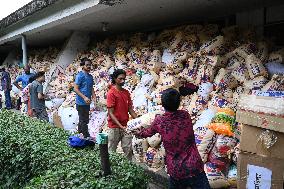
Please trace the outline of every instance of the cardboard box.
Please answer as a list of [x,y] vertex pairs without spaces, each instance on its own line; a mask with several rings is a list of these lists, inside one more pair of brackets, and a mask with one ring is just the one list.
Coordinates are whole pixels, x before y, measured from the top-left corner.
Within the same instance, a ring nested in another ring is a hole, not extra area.
[[284,133],[284,117],[274,116],[267,115],[259,113],[251,112],[242,110],[238,110],[236,114],[236,121],[243,124],[250,125],[267,129]]
[[242,132],[240,142],[240,150],[243,151],[248,152],[267,157],[283,159],[284,162],[284,133],[276,132],[271,130],[271,134],[276,137],[277,137],[276,142],[276,143],[271,146],[271,147],[267,149],[263,143],[261,139],[261,134],[267,130],[265,129],[247,125],[243,125],[242,128]]
[[284,166],[284,161],[279,159],[273,158],[264,157],[252,154],[240,152],[238,160],[238,188],[241,189],[247,189],[245,188],[252,189],[283,189],[283,185],[284,179],[283,180]]

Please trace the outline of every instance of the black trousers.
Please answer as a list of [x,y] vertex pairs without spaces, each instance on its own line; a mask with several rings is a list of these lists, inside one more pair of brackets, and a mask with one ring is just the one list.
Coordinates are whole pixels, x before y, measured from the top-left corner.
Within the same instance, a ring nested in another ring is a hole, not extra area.
[[89,132],[88,131],[89,116],[90,106],[88,105],[77,105],[77,109],[79,117],[78,131],[83,134],[85,138],[90,136]]

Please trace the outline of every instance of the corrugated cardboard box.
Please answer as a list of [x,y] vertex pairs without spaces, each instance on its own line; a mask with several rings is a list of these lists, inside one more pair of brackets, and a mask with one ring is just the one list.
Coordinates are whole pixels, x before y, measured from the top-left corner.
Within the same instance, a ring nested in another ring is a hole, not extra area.
[[271,147],[267,149],[261,139],[261,135],[265,133],[266,129],[259,128],[254,126],[244,125],[242,127],[242,132],[240,141],[240,150],[243,151],[252,153],[268,157],[283,159],[284,162],[284,133],[277,132],[273,131],[270,131],[271,137],[271,138],[276,137],[276,141]]
[[284,117],[274,116],[267,115],[259,113],[252,112],[240,110],[238,110],[236,114],[236,118],[237,122],[245,124],[263,128],[267,129],[284,133]]
[[238,160],[238,188],[241,189],[247,189],[245,188],[252,189],[283,189],[283,185],[284,161],[279,159],[273,158],[264,157],[253,154],[246,153],[240,152]]

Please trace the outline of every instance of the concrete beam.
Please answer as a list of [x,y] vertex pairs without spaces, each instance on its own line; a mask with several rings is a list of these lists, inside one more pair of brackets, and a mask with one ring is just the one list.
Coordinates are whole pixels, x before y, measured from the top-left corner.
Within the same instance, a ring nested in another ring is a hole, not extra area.
[[36,12],[41,10],[52,4],[53,4],[59,0],[33,0],[33,1],[24,6],[13,13],[4,18],[0,21],[0,30],[7,27],[12,24],[13,24],[22,19],[35,13]]
[[21,37],[22,34],[29,35],[31,35],[37,32],[46,30],[59,25],[69,22],[73,20],[97,11],[102,10],[110,6],[104,5],[96,6],[98,5],[100,1],[98,0],[84,0],[79,3],[66,8],[55,13],[33,22],[29,23],[29,22],[24,26],[8,33],[0,37],[0,45],[5,43],[5,42],[14,40]]

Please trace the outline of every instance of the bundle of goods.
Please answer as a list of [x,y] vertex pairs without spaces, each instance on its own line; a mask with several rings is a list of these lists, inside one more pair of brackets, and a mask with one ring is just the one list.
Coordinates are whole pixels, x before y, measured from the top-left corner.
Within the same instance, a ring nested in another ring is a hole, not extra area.
[[43,71],[48,72],[53,64],[55,64],[57,57],[59,53],[59,49],[54,47],[50,47],[47,49],[34,49],[29,52],[29,56],[28,58],[29,62],[28,62],[29,64],[32,68],[34,70],[37,72],[39,71]]
[[236,175],[233,174],[236,169],[234,169],[235,164],[232,161],[231,154],[233,154],[236,145],[238,140],[234,134],[236,126],[235,121],[235,113],[232,109],[226,108],[213,108],[204,110],[193,127],[194,129],[197,146],[202,159],[205,164],[205,171],[207,175],[211,188],[223,188],[227,187],[231,185],[236,185]]
[[[94,88],[99,106],[106,106],[106,94],[110,86],[110,77],[114,70],[120,68],[124,69],[127,75],[124,87],[131,93],[135,110],[142,117],[129,121],[128,127],[129,131],[142,127],[146,128],[154,118],[155,112],[162,110],[161,96],[164,89],[174,88],[180,91],[183,95],[180,109],[188,110],[192,117],[196,134],[195,138],[207,171],[207,175],[213,188],[221,186],[226,187],[234,178],[235,168],[229,157],[233,152],[241,133],[240,125],[234,121],[240,97],[251,93],[256,90],[264,92],[269,91],[282,91],[284,87],[283,71],[273,69],[282,65],[283,55],[283,50],[271,52],[270,45],[264,41],[258,41],[254,38],[255,34],[253,30],[243,31],[236,26],[223,28],[220,33],[217,25],[190,25],[171,29],[146,37],[146,34],[124,35],[101,41],[91,50],[80,53],[71,65],[67,67],[64,73],[69,84],[74,82],[74,77],[80,70],[80,60],[86,57],[91,60],[93,68],[90,74],[95,78]],[[140,162],[142,156],[151,157],[158,152],[152,149],[160,149],[160,136],[155,136],[155,143],[150,139],[137,141],[134,145],[138,146],[136,156]],[[73,107],[74,94],[67,92],[65,101],[61,107]],[[66,83],[58,80],[54,81],[53,92],[66,90]],[[279,114],[282,110],[279,102],[270,113]],[[188,92],[186,86],[195,85],[199,90]],[[254,108],[246,106],[251,103],[240,102],[244,109]],[[146,148],[150,141],[151,147],[148,154]],[[231,169],[228,180],[226,177]],[[146,160],[151,167],[151,161]],[[141,120],[144,115],[146,120]]]
[[[165,152],[161,144],[161,137],[159,134],[155,134],[155,135],[146,139],[140,139],[134,138],[132,142],[133,151],[136,161],[142,163],[142,162],[146,162],[147,166],[153,170],[153,171],[157,171],[163,168],[164,166],[164,158]],[[157,115],[164,113],[160,111],[155,111],[157,112],[150,112],[141,116],[141,117],[131,120],[128,122],[126,131],[131,133],[132,132],[139,131],[146,128],[150,127],[151,124]]]
[[56,78],[56,79],[50,82],[49,85],[49,89],[47,94],[49,98],[65,98],[67,95],[71,90],[73,86],[72,84],[73,80],[73,78],[72,76],[68,76],[62,73],[60,73]]

